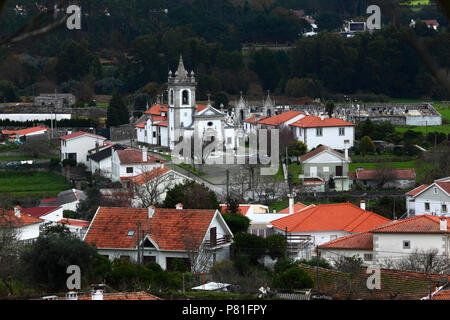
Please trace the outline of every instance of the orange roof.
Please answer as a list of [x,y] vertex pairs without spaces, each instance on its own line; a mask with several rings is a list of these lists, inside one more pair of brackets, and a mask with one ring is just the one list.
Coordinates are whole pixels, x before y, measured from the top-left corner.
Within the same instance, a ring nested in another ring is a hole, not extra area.
[[431,296],[431,300],[450,300],[450,290],[443,290],[445,291],[440,291]]
[[[98,248],[135,248],[137,245],[137,235],[135,231],[132,236],[127,236],[130,230],[137,231],[137,223],[140,222],[140,230],[150,237],[154,243],[156,243],[160,250],[170,250],[183,251],[190,248],[188,242],[199,245],[204,237],[215,214],[216,210],[166,209],[156,208],[152,217],[148,219],[148,209],[100,207],[93,220],[89,228],[85,238],[85,242],[90,243],[95,243]],[[185,237],[189,234],[189,238]]]
[[323,118],[323,120],[319,117],[309,115],[289,125],[293,126],[305,128],[324,127],[334,127],[351,126],[355,126],[355,124],[336,118]]
[[[450,230],[447,226],[447,230],[445,231],[440,230],[440,221],[441,217],[424,214],[422,215],[416,216],[402,220],[397,221],[393,221],[383,226],[374,229],[372,232],[377,233],[450,233]],[[450,218],[443,218],[447,220],[447,225],[450,226]]]
[[144,128],[146,123],[147,122],[143,122],[138,124],[134,127],[143,128]]
[[413,196],[417,194],[428,187],[429,185],[427,184],[423,184],[425,185],[422,185],[412,190],[405,194],[408,195]]
[[[251,205],[239,205],[239,206],[237,210],[238,212],[236,213],[239,213],[244,216],[246,216],[247,213],[250,208]],[[226,205],[220,205],[220,209],[221,213],[228,213],[228,206]]]
[[[332,153],[341,158],[345,158],[345,155],[339,152],[328,146],[324,145],[322,145],[314,150],[300,157],[301,162],[305,161],[319,154],[324,151],[328,151]],[[349,160],[350,162],[350,157]]]
[[151,107],[144,113],[154,115],[158,116],[161,116],[162,111],[163,112],[167,112],[167,105],[161,104],[156,104]]
[[252,116],[248,118],[243,122],[250,123],[256,123],[258,121],[265,119],[266,117],[262,115],[257,117],[256,115],[252,115]]
[[66,218],[58,221],[57,222],[57,223],[68,224],[66,225],[77,226],[87,228],[91,222],[82,220],[74,219],[68,219]]
[[10,135],[13,137],[16,135],[23,136],[33,133],[42,131],[46,131],[49,129],[46,127],[38,126],[36,127],[28,128],[20,130],[4,130],[3,129],[2,134],[6,135]]
[[86,135],[97,138],[100,138],[105,140],[108,139],[102,136],[86,132],[81,131],[77,131],[77,132],[67,135],[61,136],[60,139],[65,140],[67,140],[81,136]]
[[121,164],[143,163],[154,163],[158,162],[162,163],[166,161],[162,160],[161,160],[151,155],[147,154],[147,162],[143,162],[143,158],[142,151],[137,150],[128,148],[130,149],[120,150],[116,151],[120,160]]
[[437,20],[436,19],[433,19],[429,20],[423,20],[421,21],[427,25],[439,26],[439,24]]
[[375,213],[364,210],[347,202],[348,203],[328,204],[324,204],[301,211],[280,219],[275,220],[271,222],[273,226],[283,231],[287,228],[287,232],[320,231],[326,231],[331,230],[335,231],[342,230],[348,232],[365,232],[392,221]]
[[444,182],[437,182],[435,183],[439,186],[449,194],[450,194],[450,182],[448,181]]
[[[298,202],[294,204],[294,213],[295,213],[299,211],[306,208],[307,206],[308,208],[308,206],[300,202]],[[288,207],[280,211],[279,213],[289,213],[289,205]]]
[[207,108],[207,105],[197,104],[197,112],[200,112]]
[[[394,169],[389,173],[391,174],[393,179],[415,179],[416,177],[414,168],[404,168],[400,169]],[[356,178],[360,180],[374,180],[378,179],[379,173],[376,169],[366,170],[364,169],[360,169],[362,170],[356,170],[355,175],[356,173]]]
[[326,243],[319,246],[320,249],[339,249],[343,250],[347,249],[356,250],[373,250],[373,234],[370,232],[360,232],[362,233],[357,233],[336,239]]
[[155,126],[162,126],[167,127],[168,125],[168,121],[166,120],[164,121],[162,121],[154,123]]
[[139,175],[132,177],[126,178],[125,176],[122,180],[126,179],[131,181],[131,182],[135,183],[140,186],[151,180],[152,180],[170,171],[170,170],[164,167],[160,168],[156,168],[148,172],[145,172]]
[[14,212],[15,211],[11,210],[0,209],[0,225],[3,226],[8,225],[6,224],[11,224],[15,227],[19,227],[33,224],[43,222],[44,220],[21,213],[20,217],[15,216]]
[[[145,292],[126,292],[122,293],[103,293],[103,300],[162,300],[162,299],[156,296],[149,294]],[[92,300],[92,296],[88,295],[90,296],[80,296],[79,295],[78,300]]]
[[278,126],[288,121],[297,116],[305,113],[297,111],[293,111],[291,110],[272,117],[266,118],[262,120],[257,121],[258,124],[261,124],[274,126]]

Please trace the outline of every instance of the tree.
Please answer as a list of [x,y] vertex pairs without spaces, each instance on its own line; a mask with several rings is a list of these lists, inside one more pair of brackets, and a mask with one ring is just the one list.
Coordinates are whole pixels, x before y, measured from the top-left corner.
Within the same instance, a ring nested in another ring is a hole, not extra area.
[[0,280],[8,290],[8,295],[13,295],[13,287],[12,283],[17,277],[17,271],[20,263],[18,257],[20,251],[19,236],[18,229],[16,228],[17,220],[13,214],[7,212],[6,210],[0,209]]
[[6,80],[1,80],[0,83],[0,103],[7,102],[16,102],[20,101],[20,99],[17,94],[15,85],[10,81]]
[[232,245],[232,249],[235,255],[240,255],[248,259],[251,264],[256,265],[258,259],[266,253],[267,246],[266,245],[265,239],[256,235],[251,234],[247,233],[238,233],[234,235],[234,241]]
[[240,232],[247,232],[248,228],[250,224],[250,220],[249,218],[238,213],[234,213],[230,212],[231,213],[226,213],[222,214],[222,216],[233,234],[236,234]]
[[372,140],[369,136],[365,136],[361,139],[360,144],[360,150],[363,156],[364,156],[369,153],[373,153],[375,150],[375,145]]
[[86,199],[80,201],[77,206],[77,215],[80,219],[91,220],[95,214],[101,202],[101,194],[98,188],[95,185],[90,187],[86,191]]
[[384,185],[388,183],[393,181],[395,178],[395,172],[393,167],[389,166],[384,163],[380,163],[376,165],[375,172],[375,178],[377,182],[377,188],[383,188]]
[[273,284],[276,287],[282,290],[289,290],[289,291],[307,288],[312,288],[315,282],[311,278],[305,271],[298,268],[298,266],[293,266],[282,273],[274,279]]
[[325,110],[329,117],[330,118],[331,118],[334,112],[335,108],[335,106],[333,102],[327,102],[325,106]]
[[223,105],[223,109],[226,110],[228,107],[229,103],[229,99],[226,93],[226,92],[221,91],[214,95],[213,99],[214,101],[214,108],[220,110],[222,105]]
[[219,209],[219,203],[216,194],[205,186],[194,181],[186,181],[185,183],[176,185],[167,192],[166,198],[163,203],[163,207],[168,208],[175,208],[176,204],[181,203],[183,204],[183,208],[188,209]]
[[347,295],[347,299],[351,299],[357,297],[360,291],[365,287],[365,283],[366,279],[363,275],[363,271],[362,266],[363,262],[361,258],[355,256],[349,257],[341,255],[332,258],[335,269],[343,273],[343,277],[337,277],[335,280],[335,287],[337,292],[343,292]]
[[295,157],[297,158],[297,162],[299,161],[299,157],[307,153],[307,146],[301,141],[292,141],[288,146],[288,153],[289,157]]
[[280,259],[280,258],[285,256],[286,250],[286,239],[284,235],[280,234],[273,234],[266,237],[266,244],[268,251],[268,255],[270,255],[272,259]]
[[23,267],[24,275],[31,285],[35,287],[50,291],[62,290],[66,289],[66,281],[68,276],[66,272],[68,266],[73,265],[79,266],[81,270],[82,284],[88,284],[92,273],[92,266],[97,254],[96,249],[90,246],[83,241],[72,235],[64,235],[52,233],[48,233],[39,236],[35,242],[25,248],[21,254],[21,259]]
[[107,119],[106,123],[107,127],[116,126],[129,123],[129,113],[128,109],[119,93],[115,93],[112,97],[107,112]]
[[418,272],[430,274],[438,274],[448,270],[449,267],[447,257],[443,254],[439,254],[439,250],[436,248],[426,250],[424,249],[415,249],[409,254],[402,258],[385,258],[382,263],[385,268],[391,269],[402,270],[414,272]]

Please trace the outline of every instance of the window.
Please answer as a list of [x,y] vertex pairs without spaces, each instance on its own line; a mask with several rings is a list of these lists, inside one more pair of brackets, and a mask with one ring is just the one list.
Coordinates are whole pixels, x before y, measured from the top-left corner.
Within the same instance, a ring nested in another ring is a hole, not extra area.
[[408,240],[404,240],[403,243],[403,249],[408,249],[412,248],[410,246],[410,241]]
[[322,136],[322,132],[323,134],[322,129],[322,128],[316,128],[316,136]]
[[188,105],[189,103],[189,91],[187,90],[183,90],[182,93],[182,104],[184,105]]
[[441,208],[441,212],[446,213],[447,211],[447,205],[446,204],[442,204]]
[[133,167],[127,167],[126,170],[127,173],[133,173]]
[[345,134],[345,128],[339,128],[339,134],[340,136],[344,136]]
[[213,121],[212,123],[211,121],[207,123],[208,126],[212,126],[213,125]]
[[425,211],[429,211],[430,209],[430,203],[426,202],[425,205]]
[[373,259],[373,254],[364,254],[364,261],[372,261]]
[[438,192],[437,187],[434,187],[434,194],[438,194]]
[[330,167],[327,166],[323,167],[323,172],[329,172],[329,168]]
[[227,144],[231,144],[232,142],[232,138],[231,137],[227,137]]
[[127,237],[132,237],[134,235],[135,231],[136,230],[129,230],[127,234]]
[[156,138],[156,132],[154,130],[153,134],[153,138]]
[[173,105],[173,103],[174,91],[172,90],[170,90],[169,100],[169,104],[172,105]]

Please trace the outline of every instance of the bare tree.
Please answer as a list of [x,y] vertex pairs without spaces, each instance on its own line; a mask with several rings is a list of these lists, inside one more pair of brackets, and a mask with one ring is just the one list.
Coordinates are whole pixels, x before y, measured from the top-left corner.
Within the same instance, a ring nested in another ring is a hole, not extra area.
[[256,199],[261,200],[265,204],[269,204],[274,202],[288,194],[289,190],[287,184],[283,181],[278,180],[275,176],[266,176],[258,174],[254,177],[253,189]]
[[376,166],[375,173],[375,178],[377,182],[377,187],[379,188],[383,188],[387,183],[392,182],[395,178],[395,173],[394,168],[391,167],[383,163],[381,163]]
[[434,248],[433,249],[423,250],[416,249],[406,256],[400,259],[386,258],[383,261],[383,267],[390,269],[393,269],[407,271],[420,272],[430,274],[438,274],[447,271],[449,267],[448,262],[448,258],[444,255],[439,254],[438,249]]

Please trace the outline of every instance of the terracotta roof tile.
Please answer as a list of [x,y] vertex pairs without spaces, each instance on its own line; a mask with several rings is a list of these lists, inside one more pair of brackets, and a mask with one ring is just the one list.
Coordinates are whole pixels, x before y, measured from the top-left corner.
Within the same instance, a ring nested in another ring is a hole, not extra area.
[[49,129],[46,127],[38,126],[36,127],[28,128],[20,130],[4,130],[3,129],[2,134],[9,135],[13,135],[14,137],[17,133],[20,136],[22,136],[33,133],[42,131],[46,131]]
[[147,162],[144,162],[143,159],[142,151],[137,150],[128,148],[129,149],[122,150],[118,150],[116,151],[120,160],[121,164],[131,164],[136,163],[134,164],[143,163],[163,163],[167,161],[165,161],[155,157],[149,154],[147,154]]
[[[413,181],[416,177],[414,168],[403,168],[401,169],[392,169],[389,174],[392,174],[392,179],[413,179]],[[377,179],[379,175],[379,171],[375,169],[365,170],[366,169],[355,170],[356,178],[359,180],[375,180]]]
[[319,246],[319,249],[337,249],[366,250],[373,250],[373,234],[370,232],[362,232],[343,237],[337,239],[326,243]]
[[450,182],[446,181],[447,182],[437,182],[435,183],[439,186],[449,194],[450,194]]
[[[126,292],[122,293],[103,293],[103,300],[162,300],[161,298],[145,292]],[[79,295],[78,300],[92,300],[92,296],[88,295],[89,296],[80,296]]]
[[160,116],[162,112],[167,112],[167,105],[161,104],[156,104],[151,107],[146,111],[145,112],[146,114],[157,115],[155,116]]
[[[98,248],[135,248],[137,244],[137,236],[135,231],[133,236],[127,236],[129,230],[137,230],[137,223],[140,222],[140,230],[143,231],[156,243],[160,250],[176,250],[181,251],[186,250],[187,246],[186,240],[199,244],[205,235],[207,230],[216,211],[212,210],[169,209],[155,208],[152,218],[148,218],[148,209],[128,208],[118,208],[100,207],[91,224],[85,238],[85,242],[90,243],[94,242]],[[186,239],[186,235],[190,235],[191,239]]]
[[[305,161],[325,151],[328,151],[339,157],[343,159],[345,159],[345,155],[339,152],[328,146],[322,145],[314,150],[300,157],[300,161]],[[352,159],[348,158],[349,161],[352,161],[350,160]]]
[[13,226],[18,227],[44,222],[44,220],[30,216],[25,214],[21,214],[20,217],[15,216],[14,211],[10,210],[0,209],[0,225],[3,226],[9,224],[10,222]]
[[70,219],[67,218],[57,221],[57,223],[65,224],[73,226],[78,226],[86,228],[89,226],[90,222],[88,221],[81,220],[75,219]]
[[323,120],[319,117],[309,115],[289,125],[293,126],[305,128],[324,127],[334,127],[351,126],[355,126],[355,124],[336,118],[323,118]]
[[302,114],[305,115],[305,113],[297,111],[293,111],[291,110],[272,117],[266,118],[262,120],[257,121],[258,124],[261,124],[274,126],[278,126],[292,119],[293,118],[298,116]]
[[[450,233],[448,226],[446,231],[440,231],[440,221],[441,217],[424,214],[425,215],[421,215],[409,218],[403,220],[393,221],[383,226],[374,229],[372,232],[377,233]],[[450,218],[443,218],[447,220],[447,225],[450,226]]]
[[[294,204],[294,208],[293,208],[294,213],[295,213],[308,207],[308,206],[300,202],[298,202]],[[280,211],[279,213],[289,213],[289,205],[288,207]]]
[[[237,212],[244,216],[246,216],[247,213],[251,206],[252,205],[239,205]],[[220,209],[221,213],[228,213],[228,206],[226,205],[220,205]]]
[[102,136],[86,132],[81,131],[77,131],[77,132],[67,135],[61,136],[60,139],[65,140],[67,140],[79,137],[85,135],[92,136],[90,137],[100,138],[105,140],[108,139]]
[[152,170],[133,177],[124,177],[123,181],[125,179],[137,184],[137,185],[141,186],[147,182],[152,180],[170,171],[170,170],[164,167],[160,167],[162,168],[156,168]]
[[364,210],[350,203],[339,203],[337,204],[325,204],[301,211],[283,218],[278,219],[271,222],[273,226],[281,230],[285,230],[286,226],[288,232],[318,231],[333,230],[342,230],[348,232],[365,232],[391,221],[388,219],[369,211]]
[[423,184],[425,185],[422,185],[412,190],[407,193],[406,194],[406,195],[413,196],[417,194],[428,187],[430,185],[426,184]]

